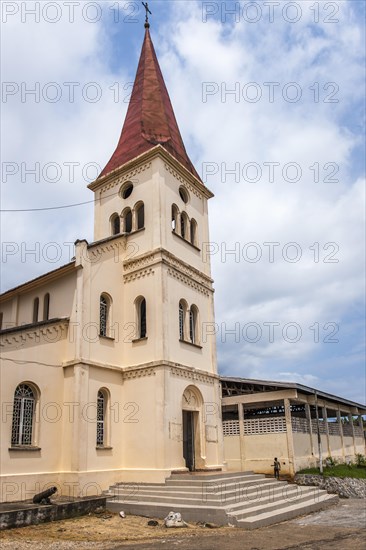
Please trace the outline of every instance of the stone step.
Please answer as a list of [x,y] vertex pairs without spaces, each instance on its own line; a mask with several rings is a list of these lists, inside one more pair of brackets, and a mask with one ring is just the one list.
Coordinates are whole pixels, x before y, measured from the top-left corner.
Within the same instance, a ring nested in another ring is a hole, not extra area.
[[338,503],[338,496],[326,494],[326,495],[320,497],[318,502],[307,501],[291,505],[283,509],[277,509],[277,511],[268,512],[264,511],[242,520],[237,521],[235,524],[239,527],[247,529],[254,529],[263,527],[291,519],[303,515],[315,512]]
[[281,486],[287,486],[287,482],[279,482],[274,479],[268,478],[262,478],[264,479],[245,481],[239,481],[235,483],[215,483],[200,485],[181,485],[177,486],[165,485],[158,485],[120,484],[112,486],[110,490],[117,494],[128,494],[133,495],[144,494],[149,492],[156,493],[164,492],[165,493],[194,493],[201,494],[204,492],[208,494],[235,492],[245,493],[246,491],[255,490],[256,487],[264,487],[276,485]]
[[[153,497],[180,498],[184,500],[188,498],[198,500],[214,499],[216,501],[224,501],[228,499],[237,500],[253,500],[268,494],[292,491],[298,491],[297,486],[290,486],[285,483],[271,482],[273,483],[258,483],[254,485],[235,487],[228,489],[221,488],[219,491],[204,490],[199,491],[181,490],[170,490],[170,488],[148,489],[141,489],[132,493],[129,489],[124,490],[120,488],[114,489],[110,493],[119,500],[125,499],[128,500],[142,500]],[[308,486],[307,490],[312,490]]]
[[116,512],[122,510],[126,513],[140,516],[162,518],[166,517],[171,510],[181,513],[184,520],[188,522],[196,522],[201,521],[210,522],[220,525],[225,525],[229,524],[246,529],[253,529],[262,527],[290,519],[302,515],[317,511],[338,502],[338,497],[334,495],[326,495],[320,496],[318,503],[311,499],[279,508],[269,511],[263,506],[261,512],[246,518],[237,520],[235,516],[228,515],[225,508],[217,506],[193,506],[183,504],[173,506],[160,503],[142,502],[138,503],[132,502],[122,503],[108,503],[108,509]]
[[300,492],[295,489],[297,488],[286,488],[286,491],[283,490],[284,488],[275,488],[269,492],[267,491],[255,498],[250,498],[251,496],[239,500],[237,499],[233,501],[229,499],[222,503],[228,513],[235,515],[242,512],[245,513],[255,507],[259,507],[268,506],[274,504],[298,501],[303,498],[305,499],[314,497],[314,488],[308,487],[309,490]]
[[180,512],[186,522],[210,522],[220,525],[230,524],[247,529],[251,529],[278,522],[321,509],[338,501],[338,497],[328,495],[326,492],[310,486],[304,487],[250,473],[234,473],[228,476],[220,473],[214,477],[210,475],[211,480],[204,476],[188,475],[181,479],[172,476],[165,484],[154,484],[122,483],[112,486],[109,491],[104,493],[108,498],[107,505],[109,509],[142,516],[162,518],[166,517],[170,511]]
[[237,475],[228,477],[224,477],[220,476],[215,479],[199,478],[195,476],[190,478],[182,479],[176,479],[171,477],[166,480],[166,485],[171,486],[185,486],[189,480],[189,485],[193,486],[195,485],[202,486],[202,484],[206,483],[208,484],[233,483],[241,481],[256,481],[260,479],[266,479],[264,475],[260,474],[239,474]]
[[243,477],[256,475],[262,476],[262,474],[256,474],[252,471],[246,471],[244,472],[218,472],[210,474],[202,473],[203,474],[197,473],[192,474],[191,472],[187,472],[180,474],[172,474],[169,480],[187,480],[187,478],[191,479],[206,480],[215,480],[219,478],[222,479],[228,479],[238,477]]
[[224,494],[214,495],[209,494],[203,495],[199,495],[196,493],[165,493],[161,490],[159,493],[143,492],[137,495],[133,496],[121,493],[115,495],[114,502],[130,502],[149,501],[154,502],[170,503],[173,507],[180,504],[202,505],[215,506],[219,505],[224,506],[229,506],[233,509],[253,506],[257,502],[263,503],[281,500],[286,500],[293,501],[300,497],[304,497],[314,492],[312,487],[307,487],[303,490],[299,490],[296,486],[277,486],[269,487],[268,485],[258,492],[258,487],[254,487],[251,492],[244,495],[232,492]]
[[277,495],[274,501],[272,497],[266,497],[255,502],[253,502],[246,506],[241,503],[227,507],[228,516],[235,518],[237,520],[241,520],[257,514],[259,513],[275,511],[305,502],[312,502],[317,503],[323,496],[328,496],[326,492],[313,491],[299,492],[292,492],[287,497],[282,495]]
[[174,487],[184,487],[188,485],[191,487],[197,486],[198,488],[205,484],[235,483],[239,482],[256,481],[260,479],[273,480],[273,478],[267,478],[263,475],[259,474],[245,473],[238,473],[224,476],[221,474],[215,477],[211,476],[190,476],[186,475],[178,476],[175,475],[167,479],[165,483],[154,484],[148,483],[120,482],[116,483],[113,487],[123,486],[134,487],[136,486],[141,487],[165,487],[169,486]]

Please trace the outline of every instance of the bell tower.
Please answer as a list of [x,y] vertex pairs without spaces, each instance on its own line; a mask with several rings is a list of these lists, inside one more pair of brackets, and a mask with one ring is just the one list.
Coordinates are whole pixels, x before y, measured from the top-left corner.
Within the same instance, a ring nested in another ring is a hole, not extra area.
[[[173,470],[222,468],[222,442],[220,392],[216,361],[213,291],[209,258],[204,255],[209,239],[207,202],[213,195],[204,185],[187,154],[150,35],[149,25],[146,21],[143,45],[129,105],[117,147],[99,177],[89,187],[95,194],[95,210],[94,233],[96,243],[120,243],[118,260],[104,266],[106,283],[113,280],[107,293],[113,297],[114,320],[119,326],[119,339],[114,344],[119,363],[123,370],[123,401],[138,403],[139,424],[122,426],[130,451],[124,453],[124,470],[140,471],[141,476],[127,475],[126,479],[164,479]],[[141,449],[141,440],[145,443],[142,455],[133,449]]]

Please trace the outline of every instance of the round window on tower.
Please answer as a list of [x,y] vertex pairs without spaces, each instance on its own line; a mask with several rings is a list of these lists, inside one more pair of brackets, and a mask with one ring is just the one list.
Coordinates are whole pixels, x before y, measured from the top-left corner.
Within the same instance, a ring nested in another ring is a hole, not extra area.
[[189,199],[189,196],[187,191],[182,185],[179,189],[179,194],[183,202],[187,204]]
[[133,185],[131,182],[127,182],[122,186],[121,193],[122,198],[125,199],[129,198],[131,196],[133,189]]

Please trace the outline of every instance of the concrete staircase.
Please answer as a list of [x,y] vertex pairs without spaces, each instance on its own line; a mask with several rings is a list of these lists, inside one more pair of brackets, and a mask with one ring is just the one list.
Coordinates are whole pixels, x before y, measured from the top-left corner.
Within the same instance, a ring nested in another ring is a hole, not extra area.
[[322,509],[338,502],[338,497],[327,493],[315,487],[298,486],[256,474],[242,473],[194,474],[174,474],[162,484],[118,483],[105,492],[108,510],[117,511],[124,511],[129,514],[150,517],[165,518],[170,511],[180,512],[186,522],[210,522],[220,525],[231,525],[248,529],[258,528]]

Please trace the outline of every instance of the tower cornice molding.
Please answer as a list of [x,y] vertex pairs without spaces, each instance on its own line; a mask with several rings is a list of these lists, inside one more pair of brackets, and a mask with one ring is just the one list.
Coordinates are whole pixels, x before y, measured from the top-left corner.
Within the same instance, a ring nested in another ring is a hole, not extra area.
[[214,373],[210,373],[202,370],[193,368],[186,365],[165,360],[158,360],[149,363],[128,367],[123,369],[123,378],[125,379],[138,378],[142,376],[155,376],[157,369],[168,369],[171,375],[176,376],[190,380],[200,381],[212,385],[220,380],[219,375]]
[[102,257],[100,256],[109,252],[115,252],[122,253],[126,251],[127,247],[127,240],[125,234],[119,234],[121,235],[110,237],[112,238],[102,240],[102,241],[91,243],[87,248],[91,258],[94,259],[89,261],[97,262]]
[[144,158],[148,155],[144,154],[139,156],[101,178],[99,178],[87,186],[93,191],[100,191],[101,195],[114,188],[121,185],[125,182],[131,180],[139,174],[148,170],[151,166],[151,160]]
[[200,193],[200,196],[209,199],[215,195],[206,187],[183,165],[172,155],[160,145],[156,146],[131,160],[116,169],[92,182],[87,187],[93,191],[99,191],[103,193],[125,182],[150,168],[153,160],[158,157],[162,158],[165,169],[177,179],[185,184],[190,184],[196,193]]
[[155,376],[159,369],[168,370],[171,375],[212,384],[216,382],[220,382],[220,378],[218,374],[208,372],[176,362],[165,360],[158,360],[126,367],[122,366],[102,363],[83,358],[78,358],[70,361],[63,362],[61,366],[66,369],[71,367],[80,366],[91,368],[107,369],[119,372],[124,380],[139,378],[147,376]]
[[[213,194],[211,193],[209,197],[206,193],[202,191],[202,183],[199,188],[194,181],[194,183],[190,180],[179,173],[179,171],[173,168],[169,163],[165,161],[164,163],[164,167],[168,173],[169,173],[179,182],[188,188],[191,193],[192,193],[200,199],[204,197],[209,198],[213,197]],[[206,191],[208,191],[207,187]]]
[[213,289],[208,287],[195,279],[189,276],[184,274],[176,268],[168,268],[168,275],[190,287],[203,294],[206,296],[209,296],[210,292],[213,292]]
[[213,292],[212,283],[213,285],[213,280],[203,272],[193,267],[177,257],[175,255],[163,248],[159,248],[151,252],[146,253],[132,259],[127,260],[123,263],[124,271],[124,279],[126,283],[137,277],[139,273],[142,273],[149,269],[151,270],[154,265],[162,264],[168,267],[168,273],[179,278],[186,278],[206,291]]

